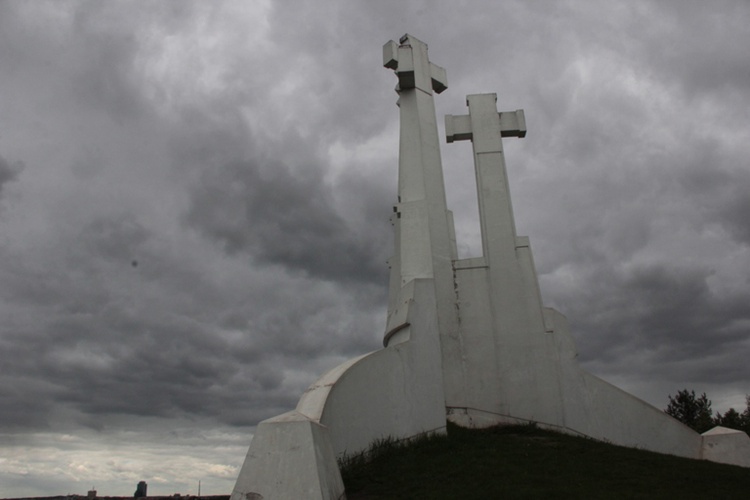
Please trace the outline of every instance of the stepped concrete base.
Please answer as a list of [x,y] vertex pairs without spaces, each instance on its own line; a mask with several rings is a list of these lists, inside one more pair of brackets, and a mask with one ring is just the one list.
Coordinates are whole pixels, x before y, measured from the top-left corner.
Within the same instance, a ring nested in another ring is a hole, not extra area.
[[727,464],[738,465],[744,467],[750,467],[750,437],[745,432],[718,426],[702,434],[703,443],[702,450],[702,458],[708,460]]

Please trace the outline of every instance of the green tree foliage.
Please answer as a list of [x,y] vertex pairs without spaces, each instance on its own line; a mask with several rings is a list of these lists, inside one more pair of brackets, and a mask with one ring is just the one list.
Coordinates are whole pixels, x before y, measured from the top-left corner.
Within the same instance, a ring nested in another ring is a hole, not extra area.
[[742,418],[741,414],[737,412],[734,408],[730,408],[729,410],[722,415],[718,412],[716,413],[716,417],[714,420],[715,425],[719,425],[725,427],[733,429],[742,430],[743,425]]
[[669,394],[669,403],[664,412],[682,422],[697,432],[702,433],[710,429],[715,426],[711,408],[711,403],[704,392],[701,396],[696,397],[695,392],[685,389],[678,392],[674,398]]
[[746,407],[743,413],[741,414],[733,408],[731,408],[722,415],[718,411],[714,420],[714,424],[733,429],[741,430],[744,431],[750,435],[750,395],[746,395]]

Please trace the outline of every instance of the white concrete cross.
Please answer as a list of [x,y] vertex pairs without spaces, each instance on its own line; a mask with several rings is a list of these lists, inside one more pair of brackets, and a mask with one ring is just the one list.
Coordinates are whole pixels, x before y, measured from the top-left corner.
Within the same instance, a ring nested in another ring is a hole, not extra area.
[[[473,133],[471,121],[471,117],[468,113],[467,115],[446,115],[445,120],[447,142],[451,143],[455,141],[466,140],[473,140]],[[523,138],[526,134],[526,129],[525,116],[523,110],[517,110],[512,112],[499,112],[500,137],[516,137]],[[468,99],[466,104],[469,105]]]
[[426,53],[426,45],[422,43],[416,44],[411,43],[411,36],[407,34],[400,39],[400,45],[392,40],[385,44],[383,48],[383,64],[386,68],[393,69],[398,75],[400,89],[418,88],[428,93],[435,92],[439,94],[447,89],[447,75],[445,69],[428,61],[425,52],[424,57],[413,57],[411,52],[413,46],[423,47]]
[[456,332],[457,325],[454,302],[452,260],[457,257],[452,219],[452,215],[447,208],[440,150],[440,141],[435,111],[434,96],[447,88],[446,71],[429,61],[427,44],[406,33],[398,42],[390,41],[383,46],[383,65],[393,70],[398,79],[397,91],[400,120],[398,202],[395,208],[397,214],[393,221],[396,245],[395,255],[388,261],[391,272],[389,295],[389,313],[386,331],[386,344],[388,346],[394,332],[401,332],[393,342],[406,340],[411,331],[401,329],[411,301],[407,296],[411,287],[407,285],[414,280],[425,279],[434,280],[439,314],[439,332]]
[[525,119],[523,109],[512,112],[498,112],[496,105],[497,98],[495,93],[467,95],[467,103],[469,114],[460,116],[446,115],[445,120],[446,139],[448,143],[460,140],[471,140],[474,154],[483,249],[483,254],[489,265],[492,260],[508,263],[515,253],[516,239],[516,232],[502,145],[502,137],[524,137],[526,133]]

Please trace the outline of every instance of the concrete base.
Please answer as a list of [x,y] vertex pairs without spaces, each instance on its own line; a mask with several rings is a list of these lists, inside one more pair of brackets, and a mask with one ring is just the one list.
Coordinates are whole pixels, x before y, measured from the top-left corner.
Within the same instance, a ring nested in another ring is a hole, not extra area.
[[313,500],[337,500],[345,498],[343,483],[330,442],[328,429],[295,411],[292,411],[261,422],[258,426],[236,484],[231,496],[232,500],[298,500],[303,498]]
[[744,467],[750,467],[750,438],[745,432],[718,426],[702,434],[702,458],[708,460],[727,464],[738,465]]

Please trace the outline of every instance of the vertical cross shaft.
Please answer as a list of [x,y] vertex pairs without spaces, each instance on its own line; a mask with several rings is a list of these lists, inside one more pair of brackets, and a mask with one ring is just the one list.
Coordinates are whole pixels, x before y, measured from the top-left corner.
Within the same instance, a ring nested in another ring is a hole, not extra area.
[[[536,279],[527,279],[533,272],[533,264],[528,247],[528,239],[517,237],[501,137],[524,137],[526,132],[525,118],[522,110],[498,113],[496,105],[496,93],[467,95],[469,115],[459,116],[446,115],[446,133],[448,142],[459,140],[472,140],[480,217],[483,257],[489,271],[489,284],[496,331],[503,338],[524,333],[529,329],[543,329],[540,298]],[[514,293],[506,292],[514,289]]]
[[447,208],[433,97],[433,91],[439,93],[447,88],[445,71],[428,60],[426,44],[409,35],[404,35],[398,44],[392,40],[383,47],[384,66],[394,70],[400,82],[396,89],[399,95],[400,127],[398,202],[395,208],[396,254],[390,261],[391,273],[388,332],[399,325],[390,316],[401,301],[401,289],[414,279],[434,279],[437,298],[438,326],[441,333],[456,330],[453,290],[452,261],[456,256],[452,217]]
[[448,143],[458,140],[472,140],[478,195],[483,254],[487,262],[492,267],[492,260],[499,261],[515,258],[516,232],[501,138],[511,136],[524,137],[526,132],[524,114],[522,110],[498,113],[496,107],[496,94],[478,94],[466,96],[470,115],[457,116],[446,115],[446,134]]

